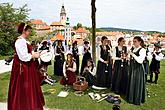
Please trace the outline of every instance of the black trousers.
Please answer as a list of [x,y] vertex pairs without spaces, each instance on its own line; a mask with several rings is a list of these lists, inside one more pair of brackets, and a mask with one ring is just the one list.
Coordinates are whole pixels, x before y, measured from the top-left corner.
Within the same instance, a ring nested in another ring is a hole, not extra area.
[[159,73],[155,72],[151,72],[150,75],[150,82],[154,81],[153,80],[153,73],[155,73],[155,78],[154,83],[157,83],[158,79],[158,77]]

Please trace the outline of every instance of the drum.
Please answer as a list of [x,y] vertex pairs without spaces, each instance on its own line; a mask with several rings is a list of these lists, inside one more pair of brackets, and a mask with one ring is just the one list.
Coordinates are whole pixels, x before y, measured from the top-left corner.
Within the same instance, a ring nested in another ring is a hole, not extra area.
[[40,53],[40,58],[43,62],[47,62],[51,61],[51,58],[52,60],[53,55],[50,51],[44,50]]

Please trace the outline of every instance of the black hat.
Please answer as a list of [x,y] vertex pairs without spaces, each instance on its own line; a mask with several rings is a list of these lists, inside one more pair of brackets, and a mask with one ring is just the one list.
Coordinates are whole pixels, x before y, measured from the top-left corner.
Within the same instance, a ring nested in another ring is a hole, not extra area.
[[74,41],[72,45],[72,46],[77,45],[77,41]]
[[62,42],[62,40],[58,40],[58,42]]
[[48,42],[47,41],[43,41],[42,43],[43,45],[47,45]]
[[89,44],[89,42],[88,41],[84,41],[84,44]]
[[161,47],[160,43],[155,43],[154,46],[160,48],[161,48]]

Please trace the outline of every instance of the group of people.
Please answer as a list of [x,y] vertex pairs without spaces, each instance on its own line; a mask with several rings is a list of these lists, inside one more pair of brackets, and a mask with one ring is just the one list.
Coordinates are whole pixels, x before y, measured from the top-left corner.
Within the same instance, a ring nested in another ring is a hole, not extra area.
[[[55,46],[54,51],[55,55],[54,66],[54,75],[63,76],[62,80],[59,82],[64,85],[68,84],[69,85],[73,85],[73,84],[76,80],[76,75],[84,75],[84,71],[87,72],[87,67],[90,67],[86,65],[88,64],[90,65],[94,65],[92,61],[92,59],[90,51],[89,42],[87,41],[84,42],[82,65],[81,64],[81,69],[79,72],[79,64],[80,66],[79,55],[80,55],[79,52],[77,41],[75,41],[72,45],[72,49],[69,45],[70,49],[67,50],[66,54],[66,61],[65,58],[65,54],[64,47],[61,40],[58,41],[57,42],[57,46]],[[92,64],[87,63],[87,62],[91,62]],[[92,69],[93,71],[93,68]]]
[[[104,35],[101,40],[101,46],[100,44],[97,50],[98,56],[98,61],[96,67],[91,56],[89,42],[87,41],[84,42],[83,50],[83,56],[80,73],[79,72],[79,52],[77,42],[73,43],[69,50],[66,61],[65,62],[64,48],[62,45],[62,41],[58,41],[58,45],[55,48],[55,57],[54,74],[64,76],[60,82],[60,83],[64,85],[72,85],[76,80],[76,75],[80,75],[86,78],[87,81],[90,87],[94,85],[98,87],[107,88],[111,88],[111,90],[118,94],[125,96],[128,102],[139,105],[139,104],[144,102],[145,100],[146,82],[151,82],[157,84],[158,79],[158,75],[160,72],[160,60],[164,57],[160,50],[161,47],[159,43],[154,44],[154,49],[151,53],[141,37],[134,37],[133,44],[131,48],[125,45],[125,40],[122,36],[118,40],[118,45],[113,48],[109,39]],[[155,79],[153,82],[153,73],[155,73]],[[147,75],[150,75],[150,80],[147,79]],[[149,66],[149,60],[151,60],[151,64]]]
[[[146,81],[153,82],[153,73],[155,73],[155,78],[154,83],[157,84],[158,79],[158,75],[160,72],[160,60],[164,57],[160,50],[161,46],[159,44],[155,44],[154,52],[150,52],[141,37],[133,37],[133,43],[132,48],[128,48],[128,46],[125,46],[125,40],[122,36],[118,40],[118,45],[113,49],[111,43],[105,35],[101,39],[101,44],[97,49],[98,57],[97,67],[94,63],[91,56],[89,42],[87,41],[84,42],[83,50],[83,57],[80,71],[79,51],[77,42],[74,42],[69,48],[65,59],[65,55],[64,46],[62,45],[62,41],[58,41],[54,49],[54,56],[55,54],[54,63],[54,74],[62,77],[59,84],[66,85],[72,85],[76,80],[76,75],[80,75],[86,78],[89,86],[95,86],[104,88],[108,88],[118,94],[125,96],[126,100],[130,103],[138,105],[145,102],[145,90]],[[41,61],[40,65],[37,58],[40,58],[40,53],[33,50],[34,48],[28,43],[26,39],[30,34],[32,28],[24,23],[21,23],[18,28],[18,32],[22,35],[16,39],[14,47],[15,51],[14,58],[9,87],[8,98],[8,110],[42,110],[45,103],[43,95],[41,89],[41,75],[39,69],[42,63],[44,70],[48,71],[47,70],[48,65],[51,65],[51,62],[45,62]],[[39,50],[49,49],[45,45],[48,43],[43,42],[43,46]],[[151,79],[147,80],[147,74],[150,74],[150,78]],[[151,63],[149,67],[149,60],[151,60]]]

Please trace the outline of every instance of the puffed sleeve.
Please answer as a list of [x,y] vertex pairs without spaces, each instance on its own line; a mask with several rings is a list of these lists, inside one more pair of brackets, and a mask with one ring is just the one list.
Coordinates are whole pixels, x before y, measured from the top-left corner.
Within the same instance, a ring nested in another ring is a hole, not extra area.
[[159,61],[162,59],[163,59],[163,54],[161,52],[159,55],[155,54],[155,59]]
[[57,53],[57,46],[55,46],[54,51],[54,55],[56,56],[61,55]]
[[100,55],[101,51],[100,45],[97,50],[98,50],[98,58],[101,62],[105,62],[104,61],[101,57],[101,53]]
[[65,78],[66,76],[66,62],[64,62],[63,67],[63,74]]
[[121,58],[117,57],[116,56],[116,48],[117,47],[113,48],[112,55],[112,59],[115,60],[121,60]]
[[74,72],[76,71],[76,63],[74,61],[73,66],[73,67],[71,71]]
[[27,43],[25,39],[19,39],[15,42],[15,46],[17,54],[20,60],[26,62],[30,61],[32,57],[31,53],[28,53]]
[[143,47],[139,52],[139,56],[137,56],[134,54],[131,55],[135,58],[134,59],[139,63],[142,64],[145,58],[146,54],[146,51]]
[[94,67],[92,71],[88,71],[94,76],[96,75],[96,67]]

